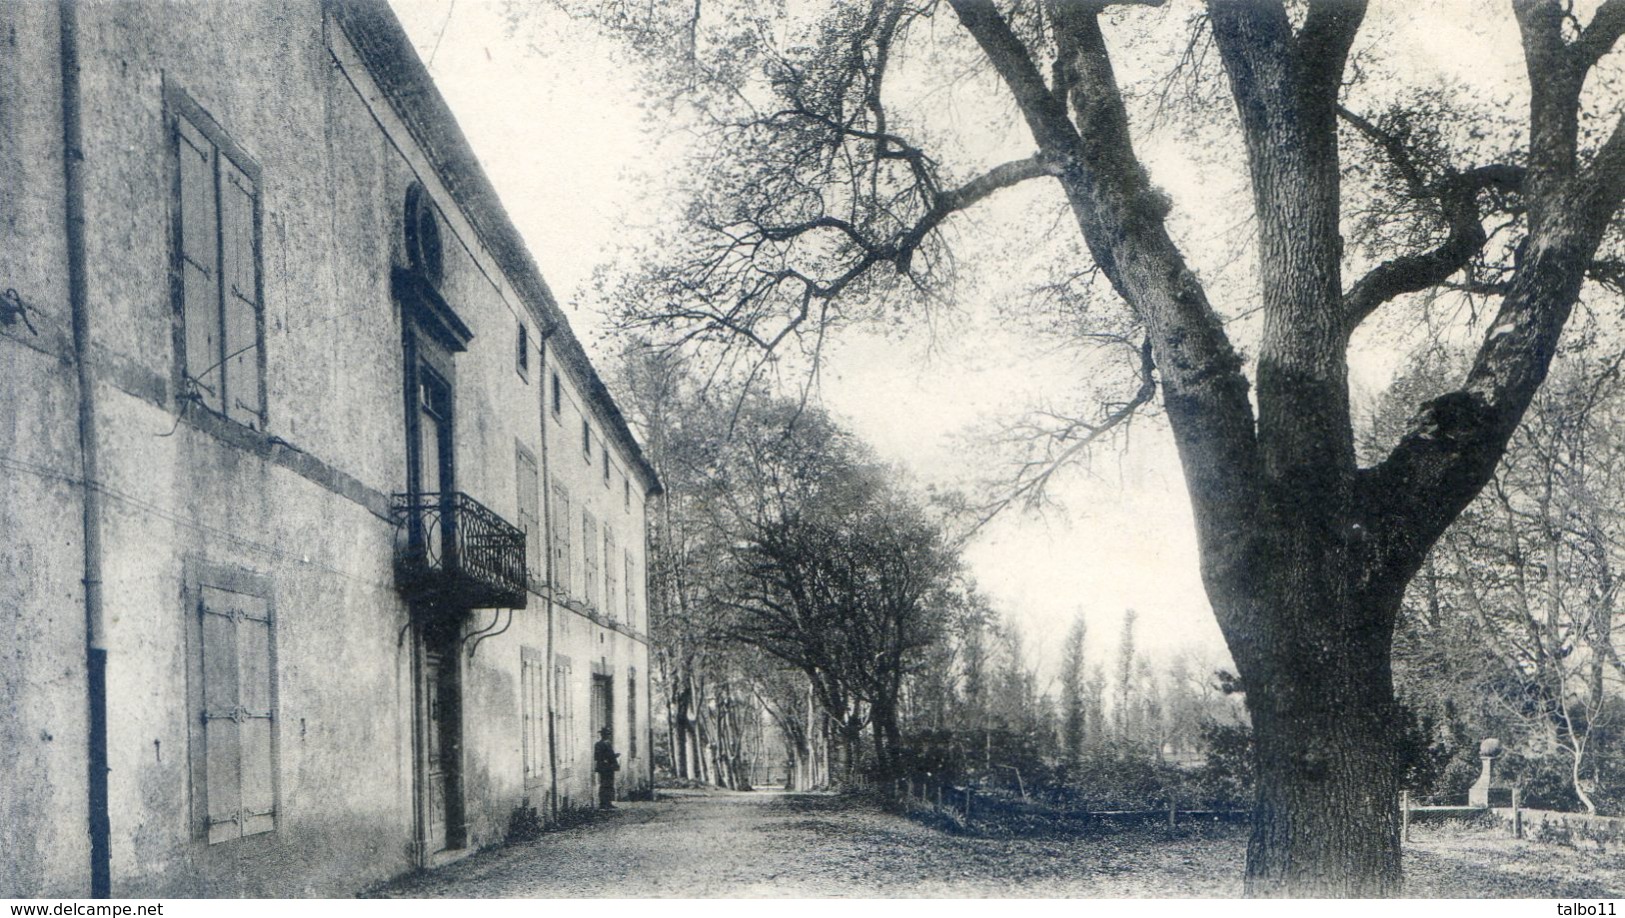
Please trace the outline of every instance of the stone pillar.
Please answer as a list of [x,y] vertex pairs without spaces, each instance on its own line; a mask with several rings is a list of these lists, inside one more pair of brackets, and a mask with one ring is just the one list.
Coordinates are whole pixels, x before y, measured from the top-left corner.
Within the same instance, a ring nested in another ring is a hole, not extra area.
[[1480,776],[1470,789],[1468,801],[1469,806],[1482,807],[1489,807],[1489,795],[1493,774],[1493,762],[1502,752],[1502,745],[1498,739],[1488,737],[1480,743],[1480,754],[1482,762],[1482,768]]

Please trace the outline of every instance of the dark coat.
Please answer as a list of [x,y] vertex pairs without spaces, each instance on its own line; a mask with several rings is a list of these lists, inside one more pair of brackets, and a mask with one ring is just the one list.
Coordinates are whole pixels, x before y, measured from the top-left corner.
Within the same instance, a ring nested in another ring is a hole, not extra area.
[[594,745],[594,770],[599,773],[614,772],[619,770],[619,753],[614,751],[611,741],[607,739],[601,739]]

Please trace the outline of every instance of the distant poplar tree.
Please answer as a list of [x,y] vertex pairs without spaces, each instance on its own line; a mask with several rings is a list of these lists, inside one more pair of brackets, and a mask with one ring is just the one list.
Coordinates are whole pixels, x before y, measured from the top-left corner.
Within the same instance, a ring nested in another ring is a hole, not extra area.
[[1063,646],[1061,679],[1062,693],[1062,752],[1067,762],[1075,762],[1082,754],[1086,737],[1087,721],[1084,648],[1087,628],[1083,615],[1080,611],[1075,617]]
[[1131,608],[1125,610],[1119,648],[1117,671],[1117,689],[1114,705],[1117,739],[1121,745],[1126,746],[1134,742],[1133,728],[1134,710],[1135,644],[1134,630],[1137,618],[1137,612]]

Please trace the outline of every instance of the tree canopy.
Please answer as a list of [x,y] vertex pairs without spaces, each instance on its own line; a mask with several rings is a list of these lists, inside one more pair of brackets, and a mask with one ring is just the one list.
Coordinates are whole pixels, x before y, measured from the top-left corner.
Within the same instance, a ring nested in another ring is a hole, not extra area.
[[[1397,794],[1400,724],[1389,661],[1401,597],[1437,539],[1489,481],[1548,368],[1582,291],[1619,283],[1619,202],[1625,194],[1625,134],[1612,51],[1625,27],[1625,4],[1516,0],[1494,27],[1516,32],[1528,83],[1509,102],[1506,87],[1411,85],[1390,11],[1368,20],[1365,2],[1226,2],[1166,11],[1079,0],[1032,2],[874,0],[808,8],[730,4],[612,6],[598,16],[631,36],[653,64],[651,91],[683,100],[703,159],[692,180],[686,219],[623,297],[626,323],[673,343],[717,343],[753,372],[789,349],[816,360],[829,334],[854,321],[927,321],[975,244],[958,229],[991,200],[1029,182],[1045,184],[1076,231],[1066,273],[1033,281],[1057,289],[1064,332],[1109,347],[1119,394],[1039,428],[1040,458],[1018,464],[1013,495],[1039,490],[1052,471],[1144,406],[1159,403],[1177,445],[1196,522],[1204,586],[1243,680],[1255,732],[1258,787],[1247,866],[1251,893],[1393,893],[1400,888]],[[1349,383],[1351,345],[1372,322],[1444,296],[1477,297],[1485,316],[1471,360],[1444,392],[1412,406],[1398,441],[1364,466],[1358,461]],[[1247,276],[1236,284],[1210,281],[1181,245],[1182,213],[1247,212]],[[1192,144],[1245,179],[1242,199],[1203,204],[1211,189],[1158,187],[1142,156],[1147,141]],[[896,105],[900,82],[982,86],[989,117],[957,126]],[[1024,230],[1041,240],[1058,229],[1053,209],[1035,208]],[[974,151],[1014,147],[1017,155],[988,163]]]

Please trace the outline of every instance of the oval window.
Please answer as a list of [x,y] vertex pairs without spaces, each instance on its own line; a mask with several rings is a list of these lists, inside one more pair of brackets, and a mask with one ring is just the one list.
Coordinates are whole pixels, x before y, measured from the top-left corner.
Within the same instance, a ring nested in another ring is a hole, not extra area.
[[437,287],[441,281],[443,264],[441,236],[435,209],[429,196],[421,184],[414,183],[407,191],[405,222],[406,249],[411,267]]

